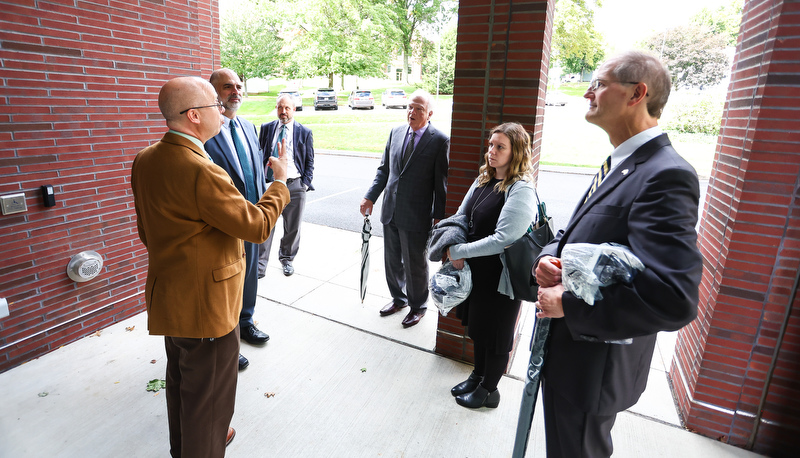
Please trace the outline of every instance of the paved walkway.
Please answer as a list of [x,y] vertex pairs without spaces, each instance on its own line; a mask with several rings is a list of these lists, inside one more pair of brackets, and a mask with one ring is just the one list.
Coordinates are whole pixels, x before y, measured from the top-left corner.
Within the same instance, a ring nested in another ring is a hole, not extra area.
[[[469,410],[456,405],[448,390],[471,372],[470,366],[433,354],[437,316],[433,307],[417,327],[402,329],[402,314],[383,318],[377,312],[390,299],[384,280],[381,238],[372,238],[368,296],[362,305],[358,292],[361,234],[305,223],[300,253],[295,261],[296,274],[285,278],[274,261],[260,285],[255,317],[260,327],[272,336],[269,344],[260,348],[242,344],[242,353],[250,359],[250,367],[240,374],[234,423],[238,435],[228,449],[228,457],[472,457],[509,457],[512,451],[533,319],[528,306],[524,305],[520,342],[509,373],[498,385],[503,398],[498,409]],[[165,376],[164,339],[147,335],[145,314],[141,314],[0,375],[0,457],[98,457],[115,456],[154,457],[169,456],[164,392],[146,392],[147,381]],[[639,404],[619,415],[614,431],[615,457],[751,457],[760,456],[686,431],[680,426],[666,380],[675,334],[662,334],[653,362],[648,387]],[[527,457],[545,457],[543,425],[540,407],[534,420]]]

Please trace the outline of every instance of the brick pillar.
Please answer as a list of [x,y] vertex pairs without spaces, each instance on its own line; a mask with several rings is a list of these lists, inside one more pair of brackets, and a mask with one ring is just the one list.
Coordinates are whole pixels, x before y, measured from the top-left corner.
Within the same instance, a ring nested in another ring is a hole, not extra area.
[[[456,61],[447,206],[448,215],[455,213],[470,185],[474,181],[485,152],[488,130],[503,122],[515,121],[525,126],[533,135],[535,174],[537,178],[543,118],[554,4],[554,0],[461,0],[459,5]],[[453,312],[446,317],[439,317],[436,344],[437,353],[460,360],[473,362],[472,342],[466,335],[464,328]]]
[[800,357],[800,299],[793,295],[800,266],[800,83],[800,38],[800,3],[765,0],[747,0],[712,173],[699,235],[704,261],[698,319],[680,332],[670,373],[674,392],[687,429],[771,456],[790,456],[798,450],[800,439]]

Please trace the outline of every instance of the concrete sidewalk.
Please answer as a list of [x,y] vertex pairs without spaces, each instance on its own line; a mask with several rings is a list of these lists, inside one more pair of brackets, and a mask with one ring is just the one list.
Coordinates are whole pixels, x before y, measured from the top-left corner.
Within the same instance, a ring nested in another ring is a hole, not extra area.
[[[253,347],[243,342],[241,352],[250,359],[250,366],[239,377],[236,412],[232,424],[238,432],[227,453],[228,457],[509,457],[513,446],[533,319],[528,306],[523,304],[520,344],[514,356],[511,371],[498,385],[503,398],[498,409],[468,410],[457,405],[448,390],[467,376],[472,367],[434,354],[437,314],[433,305],[419,325],[404,330],[400,323],[404,314],[381,318],[377,312],[390,298],[384,281],[382,239],[374,237],[371,242],[371,265],[367,297],[362,305],[358,292],[361,234],[305,223],[294,276],[283,277],[275,252],[266,277],[260,281],[255,317],[260,328],[272,336],[266,347]],[[164,339],[147,335],[145,314],[141,314],[0,375],[0,457],[43,457],[168,456],[168,436],[164,394],[145,391],[147,381],[165,376]],[[760,456],[686,431],[681,427],[666,380],[675,334],[660,336],[647,390],[638,405],[619,415],[614,429],[615,457],[747,457]],[[527,457],[545,457],[543,427],[540,405],[534,420]]]

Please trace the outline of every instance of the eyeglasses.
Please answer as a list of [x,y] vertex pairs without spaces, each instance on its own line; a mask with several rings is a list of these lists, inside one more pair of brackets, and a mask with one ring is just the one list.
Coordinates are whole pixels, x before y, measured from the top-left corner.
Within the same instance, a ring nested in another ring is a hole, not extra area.
[[594,78],[596,79],[591,80],[589,87],[588,86],[587,91],[595,92],[600,86],[612,83],[627,84],[638,84],[641,82],[625,82],[621,81],[603,80],[598,78]]
[[224,113],[225,109],[224,105],[220,102],[218,101],[216,104],[203,106],[191,107],[179,112],[179,116],[193,109],[197,109],[211,107],[217,107],[220,113]]

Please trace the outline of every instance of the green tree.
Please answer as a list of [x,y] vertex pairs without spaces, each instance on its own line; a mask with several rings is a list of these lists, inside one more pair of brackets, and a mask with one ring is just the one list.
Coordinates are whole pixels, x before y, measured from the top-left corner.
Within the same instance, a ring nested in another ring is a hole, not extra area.
[[724,78],[729,68],[728,58],[725,52],[727,41],[725,36],[712,33],[708,28],[692,25],[685,25],[676,27],[654,35],[649,38],[643,43],[644,47],[657,53],[670,71],[673,85],[676,89],[694,87],[700,88],[717,84]]
[[396,20],[393,26],[397,28],[400,47],[403,54],[403,71],[405,83],[409,84],[408,68],[409,64],[409,58],[412,54],[416,33],[423,25],[443,24],[447,22],[457,7],[457,2],[445,0],[389,0],[389,6],[395,12]]
[[720,6],[716,10],[712,10],[707,7],[703,8],[691,18],[691,23],[695,25],[708,28],[714,34],[726,36],[728,46],[735,46],[737,40],[742,19],[743,7],[744,0],[732,0],[729,4]]
[[292,38],[290,46],[285,51],[286,57],[283,69],[286,76],[292,78],[312,76],[327,76],[332,88],[334,75],[352,75],[361,77],[382,76],[390,58],[394,36],[390,25],[395,17],[392,11],[381,0],[314,0],[295,4],[295,11],[305,11],[297,16],[298,22],[291,34]]
[[266,0],[251,0],[242,3],[238,8],[228,10],[223,18],[221,24],[220,45],[221,65],[237,73],[244,84],[247,93],[246,85],[248,78],[263,77],[277,74],[280,69],[281,59],[280,51],[284,41],[279,37],[279,23],[273,8],[274,2]]
[[[553,26],[552,39],[553,60],[559,63],[564,70],[569,73],[582,73],[595,70],[605,56],[602,34],[594,29],[594,11],[587,5],[586,0],[558,0],[556,4]],[[601,7],[601,0],[595,0],[596,7]]]
[[[423,89],[432,94],[443,93],[444,94],[452,94],[454,87],[455,60],[456,50],[456,39],[457,31],[455,25],[444,31],[440,38],[439,49],[437,54],[436,44],[428,43],[425,47],[422,63],[422,71]],[[437,85],[437,74],[438,76],[438,88]]]

